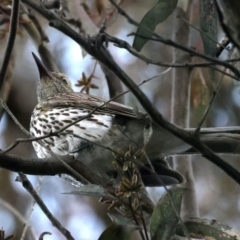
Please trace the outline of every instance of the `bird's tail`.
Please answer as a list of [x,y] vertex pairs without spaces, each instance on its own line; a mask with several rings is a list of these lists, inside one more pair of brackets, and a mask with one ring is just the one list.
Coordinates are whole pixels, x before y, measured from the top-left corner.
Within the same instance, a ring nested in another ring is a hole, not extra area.
[[[200,132],[200,138],[205,145],[213,151],[217,153],[234,154],[240,154],[240,127],[219,127],[215,128],[202,128]],[[151,166],[148,165],[140,170],[140,171],[144,185],[151,187],[156,186],[171,185],[183,183],[185,181],[183,176],[178,172],[172,169],[164,159],[159,159],[155,161],[152,161],[152,166],[154,169],[154,173],[151,169]],[[190,146],[186,144],[182,144],[183,148],[188,149],[182,152],[177,150],[174,155],[184,155],[182,154],[188,155],[197,154],[196,150]],[[185,129],[190,132],[194,132],[194,128]],[[177,141],[172,138],[173,145]]]

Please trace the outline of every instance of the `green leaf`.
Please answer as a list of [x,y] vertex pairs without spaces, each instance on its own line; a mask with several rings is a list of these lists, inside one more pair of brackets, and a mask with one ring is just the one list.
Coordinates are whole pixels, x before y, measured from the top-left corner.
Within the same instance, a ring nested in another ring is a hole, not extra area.
[[[155,29],[158,24],[164,22],[172,13],[176,7],[178,2],[178,0],[159,0],[157,4],[145,14],[140,23],[141,25],[142,26],[137,29],[137,34],[145,37],[150,38],[152,37],[152,33]],[[140,51],[148,40],[149,39],[144,39],[136,35],[133,44],[133,48],[134,48],[138,51]],[[142,27],[143,26],[150,30],[150,32]]]
[[121,215],[116,213],[107,213],[108,217],[109,216],[113,223],[117,224],[118,225],[127,226],[129,229],[134,230],[141,230],[143,229],[139,226],[132,223],[132,221]]
[[[204,49],[204,53],[212,57],[216,57],[217,43],[218,28],[217,23],[217,13],[215,5],[214,0],[201,0],[200,3],[200,25],[201,35],[203,42]],[[209,68],[209,72],[212,79],[213,81],[215,78],[215,72],[213,69]]]
[[207,0],[203,1],[200,1],[200,24],[201,36],[203,41],[204,49],[204,53],[210,56],[214,57],[216,56],[217,42],[218,27],[217,24],[217,14],[214,2],[214,0]]
[[[184,223],[187,229],[190,236],[190,237],[195,238],[199,238],[209,240],[220,240],[218,239],[225,240],[240,240],[240,234],[228,226],[220,223],[215,220],[200,219],[196,218],[191,218]],[[176,229],[176,234],[181,236],[185,236],[183,231],[180,225],[178,225]]]
[[112,220],[112,224],[103,232],[99,238],[99,240],[130,240],[131,238],[131,232],[134,230],[139,230],[139,226],[133,225],[130,220],[116,213],[112,214],[113,213],[108,213],[108,215],[111,219]]
[[[167,192],[161,197],[156,206],[152,215],[150,223],[150,233],[152,237],[152,240],[169,240],[175,233],[176,226],[179,220],[174,209],[173,205],[173,203],[178,214],[180,214],[181,204],[185,188],[174,187],[169,190],[169,193]],[[172,202],[171,200],[172,197]]]
[[117,223],[113,223],[100,235],[99,240],[130,240],[131,238],[131,231],[127,226],[119,225],[115,224]]
[[108,194],[106,190],[101,186],[93,184],[89,184],[87,185],[83,185],[79,187],[75,188],[77,189],[76,191],[72,191],[64,194],[74,195],[91,196],[96,197],[100,197],[107,196]]

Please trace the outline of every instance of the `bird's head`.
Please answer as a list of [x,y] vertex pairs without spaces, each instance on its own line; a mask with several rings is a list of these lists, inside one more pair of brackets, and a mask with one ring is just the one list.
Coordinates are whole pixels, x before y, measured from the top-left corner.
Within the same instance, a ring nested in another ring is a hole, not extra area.
[[52,72],[47,69],[43,64],[39,58],[33,53],[32,53],[37,65],[40,77],[40,79],[37,90],[38,102],[42,102],[48,98],[49,97],[59,93],[73,92],[71,84],[67,77],[63,74],[58,72]]

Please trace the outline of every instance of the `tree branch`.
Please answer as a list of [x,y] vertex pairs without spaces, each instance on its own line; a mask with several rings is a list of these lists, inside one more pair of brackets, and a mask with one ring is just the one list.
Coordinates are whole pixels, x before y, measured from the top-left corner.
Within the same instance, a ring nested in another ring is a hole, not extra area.
[[30,12],[24,7],[23,6],[24,11],[21,15],[21,19],[25,22],[29,22],[28,24],[24,23],[25,24],[21,24],[28,34],[37,48],[40,56],[44,64],[47,68],[48,70],[57,72],[59,70],[53,57],[50,51],[48,46],[49,40],[47,36],[41,26],[37,18]]
[[10,29],[8,38],[7,42],[7,46],[5,51],[3,60],[0,72],[0,91],[1,93],[2,89],[4,82],[8,66],[11,56],[14,45],[15,40],[17,32],[18,25],[18,21],[19,11],[20,0],[13,0],[12,3],[12,8],[10,22]]
[[52,214],[48,209],[44,202],[43,201],[38,195],[31,183],[28,179],[23,173],[19,173],[19,176],[21,180],[23,187],[30,193],[33,198],[37,203],[41,209],[54,226],[69,240],[74,240],[74,238],[72,237],[70,232],[65,228],[63,226]]
[[[106,39],[106,41],[114,43],[115,46],[120,48],[124,48],[125,49],[134,56],[140,59],[148,64],[151,64],[164,67],[183,68],[190,67],[188,68],[201,67],[208,67],[213,65],[217,65],[218,64],[214,62],[210,62],[200,63],[202,62],[194,63],[187,62],[181,63],[172,62],[174,63],[158,61],[156,61],[149,58],[148,58],[135,50],[129,43],[123,40],[111,36],[106,33],[102,33],[104,39],[105,37]],[[233,59],[229,60],[225,60],[228,62],[235,60]],[[239,61],[239,59],[234,59],[237,61]],[[238,80],[238,78],[235,79]]]
[[[81,178],[80,180],[59,161],[55,158],[41,158],[43,159],[35,158],[25,158],[8,154],[0,154],[0,167],[14,172],[24,172],[25,174],[36,175],[46,175],[48,176],[62,174],[67,174],[72,176],[84,184],[86,184],[89,182],[83,182]],[[76,161],[69,157],[67,159],[66,157],[62,159],[71,167],[77,171],[77,172],[91,183],[104,186],[109,182],[104,177],[100,177],[93,172],[83,164],[79,161]]]

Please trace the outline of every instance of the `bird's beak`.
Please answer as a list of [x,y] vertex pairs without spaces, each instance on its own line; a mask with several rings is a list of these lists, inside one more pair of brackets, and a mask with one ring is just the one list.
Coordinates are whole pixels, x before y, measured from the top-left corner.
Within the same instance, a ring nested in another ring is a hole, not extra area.
[[40,77],[41,80],[43,77],[50,77],[50,78],[52,77],[50,71],[46,68],[38,57],[32,52],[33,58],[34,58],[37,65]]

